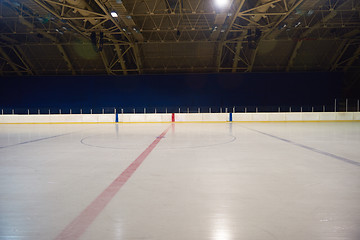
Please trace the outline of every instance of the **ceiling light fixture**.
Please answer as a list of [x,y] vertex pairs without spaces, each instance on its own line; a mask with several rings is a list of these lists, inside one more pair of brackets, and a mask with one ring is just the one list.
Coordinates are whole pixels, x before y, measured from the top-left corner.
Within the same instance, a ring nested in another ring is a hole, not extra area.
[[229,0],[215,0],[215,4],[220,8],[223,8],[227,6],[229,2]]
[[113,12],[112,10],[111,15],[113,18],[117,18],[118,16],[118,15],[114,10]]

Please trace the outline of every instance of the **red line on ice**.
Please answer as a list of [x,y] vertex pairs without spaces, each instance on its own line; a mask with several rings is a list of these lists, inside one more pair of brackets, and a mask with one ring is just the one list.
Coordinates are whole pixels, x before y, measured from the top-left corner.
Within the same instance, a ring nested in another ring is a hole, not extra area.
[[81,236],[97,217],[116,194],[120,189],[129,179],[146,158],[152,151],[160,141],[167,133],[171,126],[169,126],[166,130],[149,145],[127,168],[86,208],[54,239],[59,240],[73,240],[77,239]]

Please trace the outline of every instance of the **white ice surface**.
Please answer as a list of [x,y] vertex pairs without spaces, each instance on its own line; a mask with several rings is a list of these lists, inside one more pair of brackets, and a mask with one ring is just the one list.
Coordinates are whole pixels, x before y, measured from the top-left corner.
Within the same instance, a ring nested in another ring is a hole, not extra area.
[[[178,123],[173,126],[127,182],[87,229],[80,239],[87,240],[137,239],[172,240],[203,239],[226,240],[234,239],[255,240],[277,239],[282,240],[360,240],[360,123],[340,123],[220,123],[216,124],[194,123]],[[53,239],[76,217],[171,124],[35,124],[31,125],[0,125],[0,240],[24,239],[45,240]]]

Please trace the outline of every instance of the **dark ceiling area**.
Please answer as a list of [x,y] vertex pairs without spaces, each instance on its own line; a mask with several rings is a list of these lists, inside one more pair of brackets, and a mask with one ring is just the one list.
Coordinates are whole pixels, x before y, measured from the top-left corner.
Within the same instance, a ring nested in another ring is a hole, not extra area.
[[360,0],[354,0],[121,0],[1,0],[0,9],[0,74],[4,76],[21,75],[116,75],[143,74],[249,72],[282,72],[327,71],[342,72],[351,76],[349,81],[358,81],[360,61]]

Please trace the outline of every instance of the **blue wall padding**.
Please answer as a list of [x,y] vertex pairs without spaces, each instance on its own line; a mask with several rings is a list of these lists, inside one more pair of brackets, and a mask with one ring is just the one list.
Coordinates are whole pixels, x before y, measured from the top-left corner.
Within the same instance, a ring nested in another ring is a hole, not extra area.
[[2,77],[0,84],[0,107],[16,107],[20,108],[33,107],[141,107],[208,106],[267,106],[289,104],[299,105],[304,104],[332,104],[335,97],[341,96],[342,83],[341,74],[326,73],[258,73],[236,74],[193,74],[171,75],[139,75],[115,77],[111,76],[78,76]]
[[232,122],[232,113],[229,113],[229,121]]
[[118,123],[119,122],[118,117],[118,113],[116,113],[115,116],[115,122]]

